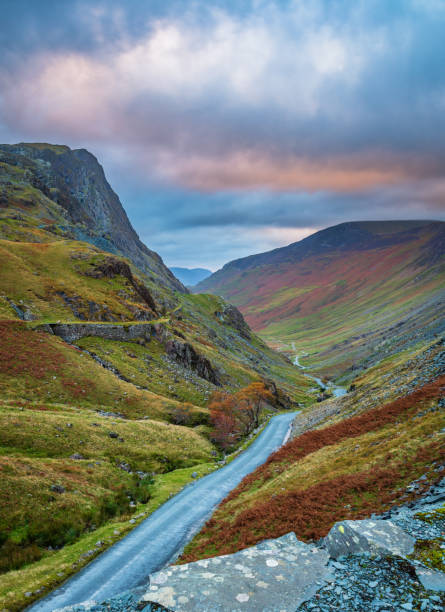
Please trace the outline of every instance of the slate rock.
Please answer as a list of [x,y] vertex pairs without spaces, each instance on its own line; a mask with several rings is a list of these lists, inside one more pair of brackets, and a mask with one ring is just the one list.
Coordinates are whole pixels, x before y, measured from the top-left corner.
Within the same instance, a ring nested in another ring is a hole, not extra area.
[[416,572],[417,576],[423,587],[428,590],[441,591],[445,591],[445,573],[420,566],[416,566]]
[[269,540],[231,555],[227,555],[178,566],[171,566],[150,576],[150,587],[142,598],[141,603],[155,603],[178,612],[265,612],[294,612],[299,605],[313,596],[332,576],[328,564],[327,552],[298,541],[293,532],[275,540]]
[[61,485],[54,484],[50,486],[51,490],[52,491],[60,494],[65,493],[65,488]]
[[336,559],[344,555],[366,553],[389,553],[401,556],[405,556],[413,552],[415,540],[395,524],[388,520],[376,520],[366,519],[357,521],[347,520],[335,524],[324,540],[324,545],[332,558]]

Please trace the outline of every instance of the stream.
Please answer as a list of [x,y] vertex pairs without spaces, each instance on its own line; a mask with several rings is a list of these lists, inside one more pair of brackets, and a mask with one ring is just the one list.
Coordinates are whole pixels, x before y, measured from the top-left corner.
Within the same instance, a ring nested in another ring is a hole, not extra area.
[[[304,376],[316,382],[319,388],[320,387],[322,391],[326,391],[330,393],[335,397],[339,397],[343,396],[347,393],[347,389],[345,387],[337,385],[329,380],[326,385],[320,378],[310,374],[304,372]],[[300,359],[308,354],[296,354],[294,358],[294,364],[302,370],[307,370],[307,366],[302,365],[300,362]],[[295,344],[291,344],[294,351],[296,351]]]

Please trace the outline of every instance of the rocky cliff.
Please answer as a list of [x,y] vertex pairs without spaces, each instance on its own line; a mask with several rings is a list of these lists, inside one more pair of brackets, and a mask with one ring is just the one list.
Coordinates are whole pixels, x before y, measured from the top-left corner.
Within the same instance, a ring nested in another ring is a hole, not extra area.
[[[35,198],[40,194],[43,200],[47,201],[46,214],[41,224],[45,229],[64,234],[74,239],[89,242],[103,250],[128,257],[135,266],[154,280],[171,289],[183,292],[188,292],[164,264],[159,255],[146,247],[140,240],[129,220],[117,195],[108,183],[102,167],[91,153],[84,149],[72,150],[68,147],[38,143],[21,143],[13,145],[0,145],[0,199],[0,207],[17,206],[26,210],[36,206]],[[51,202],[57,206],[51,210]]]

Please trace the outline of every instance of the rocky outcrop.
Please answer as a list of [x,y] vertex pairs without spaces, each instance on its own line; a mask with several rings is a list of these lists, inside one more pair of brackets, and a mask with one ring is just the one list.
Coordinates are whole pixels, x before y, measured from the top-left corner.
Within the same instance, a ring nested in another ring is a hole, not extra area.
[[324,540],[324,545],[332,558],[336,559],[342,556],[350,554],[371,553],[377,554],[386,553],[401,556],[405,556],[413,552],[415,540],[396,525],[390,521],[365,519],[366,520],[348,520],[336,523]]
[[105,277],[106,278],[113,278],[116,276],[121,275],[129,281],[135,291],[150,309],[155,313],[157,312],[157,308],[153,298],[150,292],[146,286],[135,278],[132,273],[129,265],[124,261],[113,257],[109,257],[89,271],[87,275],[97,278]]
[[[170,332],[161,324],[145,323],[141,322],[133,324],[83,323],[49,323],[36,326],[35,330],[54,334],[66,342],[74,344],[83,337],[97,337],[109,340],[124,342],[138,341],[149,342],[155,336],[164,346],[168,356],[180,365],[195,372],[198,376],[212,383],[217,386],[221,386],[220,375],[207,358],[197,352],[191,344],[172,339]],[[113,366],[94,356],[107,369],[114,370]],[[116,369],[115,373],[125,380],[126,379],[119,375]]]
[[140,240],[129,220],[117,195],[108,183],[102,167],[91,153],[84,149],[71,150],[68,146],[51,145],[43,143],[20,143],[13,145],[0,144],[0,159],[10,165],[27,170],[26,179],[29,185],[57,204],[64,210],[66,225],[58,227],[48,224],[48,231],[63,231],[75,239],[91,243],[105,251],[126,256],[142,271],[158,283],[170,289],[186,293],[189,292],[164,264],[160,256],[146,247]]
[[219,376],[217,372],[207,358],[197,353],[193,346],[188,343],[183,343],[176,340],[168,340],[166,343],[166,351],[169,356],[170,357],[179,364],[194,371],[202,378],[218,386],[221,384]]
[[223,311],[216,311],[215,316],[223,323],[230,326],[238,331],[241,336],[249,341],[251,338],[251,332],[249,327],[244,319],[242,314],[234,305],[229,304],[224,307]]
[[150,576],[150,586],[140,603],[154,603],[176,612],[259,612],[293,612],[305,601],[311,598],[332,576],[327,565],[328,557],[326,552],[298,541],[294,533],[290,533],[275,540],[269,540],[234,554],[218,557],[178,566],[171,566],[164,570]]
[[149,342],[151,338],[156,335],[156,330],[155,325],[148,323],[126,324],[76,323],[56,323],[54,324],[45,324],[35,327],[36,331],[43,331],[51,333],[61,338],[68,343],[74,343],[84,337],[92,336],[117,341],[133,341],[139,339]]
[[283,409],[287,410],[291,408],[297,408],[298,404],[291,399],[283,390],[279,388],[273,380],[267,379],[263,379],[263,382],[267,390],[271,392],[273,397],[272,403],[276,408]]

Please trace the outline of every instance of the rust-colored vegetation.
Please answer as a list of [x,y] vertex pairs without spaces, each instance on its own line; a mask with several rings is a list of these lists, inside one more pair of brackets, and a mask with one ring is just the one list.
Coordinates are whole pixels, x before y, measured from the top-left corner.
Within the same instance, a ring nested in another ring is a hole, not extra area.
[[[71,371],[65,373],[64,369],[68,362],[64,352],[54,344],[50,342],[47,335],[43,333],[37,333],[27,330],[26,324],[15,321],[0,321],[0,374],[15,378],[20,377],[42,382],[50,380],[54,381],[58,380],[63,390],[63,394],[72,399],[79,398],[91,393],[95,388],[95,382],[82,376],[73,377]],[[42,388],[36,387],[34,391],[37,397],[43,398],[46,391]],[[73,347],[63,347],[69,351],[75,351]]]
[[[401,416],[411,411],[415,411],[419,404],[443,395],[445,386],[445,375],[430,383],[417,389],[410,394],[383,406],[366,412],[360,415],[349,418],[323,429],[308,431],[284,446],[275,453],[261,466],[254,472],[245,478],[239,486],[227,497],[226,501],[236,498],[241,492],[251,487],[253,483],[262,482],[284,470],[289,463],[297,461],[310,454],[326,446],[335,444],[346,438],[356,437],[380,428],[388,424],[396,422]],[[275,468],[272,475],[271,467]]]
[[[200,534],[186,549],[180,562],[188,562],[218,554],[229,554],[268,538],[275,538],[293,530],[302,540],[310,541],[325,536],[334,523],[340,520],[366,518],[373,512],[382,511],[399,502],[402,495],[405,502],[429,488],[431,484],[440,478],[440,474],[434,471],[434,465],[444,458],[444,450],[437,439],[413,445],[408,456],[392,455],[391,447],[371,468],[369,464],[343,474],[337,475],[308,486],[294,486],[291,479],[286,485],[286,475],[290,467],[307,456],[342,442],[394,424],[403,423],[444,394],[445,375],[407,395],[382,407],[318,430],[306,432],[274,453],[265,464],[250,475],[223,501],[216,514],[206,525]],[[417,493],[405,493],[406,485],[423,474],[427,476]],[[278,481],[279,474],[284,472],[285,477],[280,481],[283,487],[268,488],[266,483]]]
[[30,374],[37,379],[59,372],[65,360],[62,354],[48,344],[42,334],[20,333],[26,330],[25,324],[15,321],[0,321],[0,373],[12,376],[19,376],[25,374]]
[[234,394],[219,392],[214,393],[209,404],[210,420],[213,427],[212,439],[222,450],[227,450],[235,446],[243,436],[250,434],[253,430],[259,426],[261,413],[265,403],[273,403],[273,395],[266,387],[264,383],[254,382]]
[[[399,484],[416,477],[425,470],[425,465],[438,458],[439,447],[436,442],[419,451],[411,464],[403,462],[393,464],[390,468],[371,470],[339,477],[320,483],[302,491],[289,491],[275,496],[265,502],[258,504],[241,512],[233,522],[210,519],[202,531],[200,541],[181,557],[181,562],[189,562],[216,555],[229,554],[253,545],[267,538],[276,538],[291,531],[295,532],[300,539],[308,541],[316,540],[326,535],[334,523],[341,520],[366,518],[373,512],[383,511],[394,503],[394,490]],[[425,488],[429,488],[430,482],[425,482]]]

